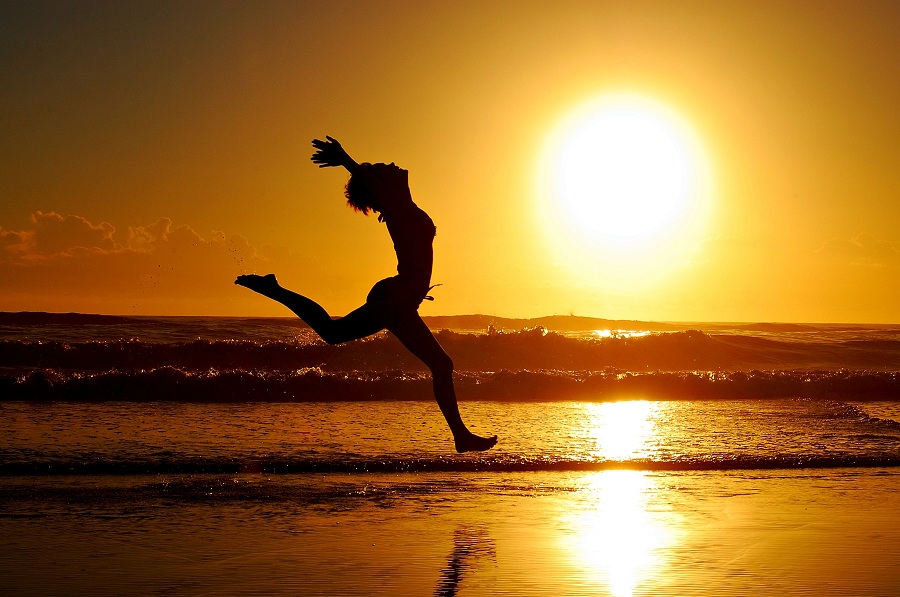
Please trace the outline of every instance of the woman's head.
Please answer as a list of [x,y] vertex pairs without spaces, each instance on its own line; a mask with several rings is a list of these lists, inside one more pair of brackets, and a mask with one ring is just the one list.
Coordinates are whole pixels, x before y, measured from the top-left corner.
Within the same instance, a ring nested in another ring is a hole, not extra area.
[[370,210],[381,212],[400,202],[411,199],[408,183],[408,172],[392,163],[388,164],[378,163],[374,164],[362,163],[352,175],[345,188],[345,196],[349,205],[355,210],[367,215]]

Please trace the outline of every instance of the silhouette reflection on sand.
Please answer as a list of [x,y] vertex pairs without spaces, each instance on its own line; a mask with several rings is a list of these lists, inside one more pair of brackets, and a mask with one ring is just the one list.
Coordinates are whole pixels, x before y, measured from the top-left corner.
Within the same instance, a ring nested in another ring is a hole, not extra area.
[[472,527],[465,525],[460,525],[454,533],[454,546],[452,551],[448,556],[447,565],[440,572],[440,576],[434,591],[434,597],[454,597],[466,572],[473,568],[480,559],[489,558],[496,564],[496,550],[494,542],[489,536],[483,526]]

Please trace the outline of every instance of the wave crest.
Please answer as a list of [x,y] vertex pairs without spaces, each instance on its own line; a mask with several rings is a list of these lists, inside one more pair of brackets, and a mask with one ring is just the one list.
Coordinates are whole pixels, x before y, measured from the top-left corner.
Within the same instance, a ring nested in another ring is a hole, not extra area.
[[[398,370],[331,372],[315,367],[287,371],[209,370],[200,372],[167,367],[157,369],[92,373],[69,373],[57,370],[38,369],[22,375],[0,377],[0,390],[5,400],[139,401],[230,402],[264,401],[281,402],[395,400],[432,400],[430,377],[425,373]],[[891,400],[900,394],[900,372],[842,371],[663,372],[637,373],[619,370],[591,371],[531,370],[501,372],[464,372],[457,375],[457,391],[461,400],[512,401],[568,400],[610,400],[626,398],[671,399],[736,399],[799,398],[849,400]]]
[[[790,369],[861,369],[900,370],[900,341],[872,340],[831,343],[788,341],[761,337],[710,334],[695,330],[651,334],[640,337],[573,338],[538,327],[517,332],[469,334],[443,330],[436,333],[439,341],[453,359],[458,371],[534,370],[539,369],[597,371],[608,367],[638,371]],[[28,342],[20,340],[0,341],[0,363],[10,369],[43,368],[88,371],[135,370],[172,366],[183,370],[234,369],[288,371],[315,366],[327,371],[388,370],[425,371],[423,364],[410,354],[393,336],[383,333],[369,339],[332,347],[320,342],[287,341],[199,340],[188,342],[156,343],[128,340],[97,342]]]

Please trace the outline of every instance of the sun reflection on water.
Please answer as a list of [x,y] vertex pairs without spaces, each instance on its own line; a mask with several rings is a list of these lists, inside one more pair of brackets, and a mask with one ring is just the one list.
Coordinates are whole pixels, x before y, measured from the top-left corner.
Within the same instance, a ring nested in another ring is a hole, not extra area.
[[[663,564],[662,555],[675,540],[675,526],[666,510],[651,503],[657,490],[653,476],[643,471],[629,470],[608,470],[585,476],[579,484],[583,497],[578,508],[565,516],[572,531],[570,549],[574,551],[574,559],[592,580],[608,584],[610,594],[616,597],[631,597],[637,587],[658,574]],[[594,456],[611,461],[626,461],[647,454],[647,446],[660,432],[657,424],[658,403],[641,400],[586,404],[584,422],[594,443]]]
[[616,597],[631,597],[641,582],[656,574],[663,564],[661,554],[674,540],[672,527],[666,525],[664,516],[648,507],[649,496],[653,491],[653,481],[647,474],[639,471],[614,470],[597,473],[588,478],[583,490],[591,505],[575,514],[572,521],[574,533],[572,547],[590,575],[595,574],[608,583],[610,594]]
[[644,331],[619,329],[614,330],[610,329],[598,329],[591,332],[592,336],[596,338],[634,338],[643,337],[651,335],[650,330],[642,330]]
[[646,452],[645,445],[656,431],[655,416],[659,407],[658,403],[644,400],[584,404],[587,411],[586,424],[590,426],[590,435],[595,441],[594,454],[606,460],[623,460],[638,457]]

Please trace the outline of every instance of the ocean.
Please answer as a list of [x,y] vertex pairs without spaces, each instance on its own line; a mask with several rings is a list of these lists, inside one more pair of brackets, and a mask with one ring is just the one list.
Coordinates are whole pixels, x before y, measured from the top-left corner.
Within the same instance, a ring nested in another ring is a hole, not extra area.
[[686,324],[611,321],[571,317],[513,320],[481,316],[425,319],[455,363],[460,411],[474,433],[500,436],[496,449],[459,456],[432,397],[428,372],[388,334],[341,346],[326,346],[294,318],[132,317],[74,314],[0,313],[0,592],[19,595],[145,594],[464,595],[900,595],[900,529],[893,507],[900,484],[900,325]]

